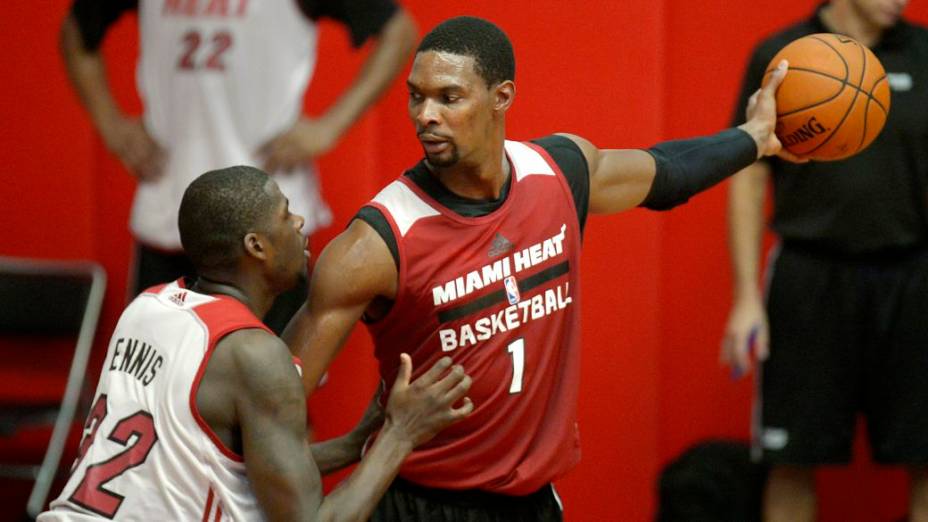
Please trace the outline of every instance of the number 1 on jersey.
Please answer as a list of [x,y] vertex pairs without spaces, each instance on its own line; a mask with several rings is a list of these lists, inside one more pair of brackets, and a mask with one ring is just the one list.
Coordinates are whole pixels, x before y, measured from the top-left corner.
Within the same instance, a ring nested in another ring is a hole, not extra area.
[[524,338],[521,338],[509,344],[507,350],[511,356],[513,365],[513,375],[509,391],[510,394],[516,394],[522,391],[524,364]]

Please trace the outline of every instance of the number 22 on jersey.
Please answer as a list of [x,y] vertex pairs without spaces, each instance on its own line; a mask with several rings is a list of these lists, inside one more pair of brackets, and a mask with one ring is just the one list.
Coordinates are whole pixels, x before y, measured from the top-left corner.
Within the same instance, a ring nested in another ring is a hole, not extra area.
[[[121,475],[128,470],[144,463],[158,439],[153,418],[150,413],[140,410],[119,420],[107,436],[108,440],[125,448],[99,462],[88,465],[81,480],[69,499],[73,503],[108,518],[113,518],[124,500],[125,496],[104,487],[107,483]],[[84,426],[84,432],[73,469],[77,469],[92,444],[103,442],[96,440],[97,431],[107,415],[107,396],[103,393],[95,402]]]

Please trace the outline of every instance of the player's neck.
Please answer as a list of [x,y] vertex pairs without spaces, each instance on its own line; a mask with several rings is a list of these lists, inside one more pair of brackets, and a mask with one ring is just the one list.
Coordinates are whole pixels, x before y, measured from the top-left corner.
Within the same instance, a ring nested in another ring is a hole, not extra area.
[[843,2],[834,1],[821,9],[821,18],[824,24],[830,31],[846,35],[851,37],[868,47],[872,47],[880,41],[884,31],[882,27],[867,20],[862,14],[857,12],[857,8],[849,2]]
[[236,299],[243,303],[256,317],[261,318],[267,313],[273,301],[273,298],[264,298],[257,292],[249,291],[248,285],[230,281],[226,278],[221,276],[207,276],[199,275],[191,290],[201,293],[213,295],[217,294],[226,295]]
[[503,151],[497,157],[494,153],[495,160],[484,161],[474,165],[460,164],[445,168],[435,167],[427,163],[430,170],[448,190],[457,195],[465,198],[477,200],[495,200],[499,198],[510,174],[510,165]]

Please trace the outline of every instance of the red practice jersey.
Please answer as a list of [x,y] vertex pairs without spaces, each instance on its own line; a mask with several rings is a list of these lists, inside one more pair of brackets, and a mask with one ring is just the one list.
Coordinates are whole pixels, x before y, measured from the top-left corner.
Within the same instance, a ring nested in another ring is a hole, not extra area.
[[567,178],[546,150],[536,144],[506,141],[505,148],[512,169],[505,201],[489,213],[474,217],[464,216],[438,201],[409,174],[388,185],[369,203],[385,217],[394,237],[399,276],[398,294],[387,316],[368,325],[373,336],[382,377],[389,386],[397,375],[400,353],[410,353],[417,373],[424,372],[443,356],[449,355],[474,378],[469,394],[475,405],[475,412],[414,451],[400,471],[402,478],[424,486],[448,489],[476,489],[512,495],[527,495],[561,476],[576,464],[580,455],[576,409],[579,374],[580,324],[579,258],[581,247],[581,221]]

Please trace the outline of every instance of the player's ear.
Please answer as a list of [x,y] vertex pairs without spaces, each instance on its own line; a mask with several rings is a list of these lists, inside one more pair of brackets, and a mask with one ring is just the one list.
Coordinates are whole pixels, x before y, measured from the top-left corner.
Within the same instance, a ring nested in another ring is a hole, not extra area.
[[507,111],[514,101],[515,93],[515,87],[514,82],[510,80],[506,80],[496,85],[493,90],[494,100],[494,110],[498,112],[503,112]]
[[250,232],[243,237],[243,246],[247,255],[263,260],[267,258],[267,249],[266,238],[259,234],[254,232]]

